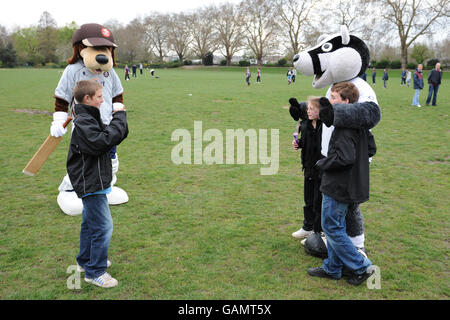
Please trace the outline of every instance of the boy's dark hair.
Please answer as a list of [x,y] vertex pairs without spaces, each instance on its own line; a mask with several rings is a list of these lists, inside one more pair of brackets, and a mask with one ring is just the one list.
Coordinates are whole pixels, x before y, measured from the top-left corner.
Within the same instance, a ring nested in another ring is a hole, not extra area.
[[90,96],[90,97],[94,96],[97,90],[102,88],[102,86],[99,82],[92,80],[82,80],[78,82],[77,82],[73,90],[73,93],[74,97],[78,103],[82,103],[86,95]]
[[348,99],[349,103],[354,103],[358,101],[359,97],[359,91],[355,85],[353,83],[349,82],[342,82],[335,84],[331,89],[332,92],[336,92],[340,94],[340,95],[343,100]]

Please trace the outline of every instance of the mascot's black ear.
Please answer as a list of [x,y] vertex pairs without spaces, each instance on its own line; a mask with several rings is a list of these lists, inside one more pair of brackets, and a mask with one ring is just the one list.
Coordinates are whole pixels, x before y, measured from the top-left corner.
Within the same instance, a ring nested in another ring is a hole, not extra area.
[[289,100],[290,106],[289,111],[292,118],[296,121],[298,121],[300,118],[301,114],[300,105],[297,100],[296,98],[290,98]]
[[329,127],[333,124],[334,120],[334,111],[332,105],[326,97],[322,97],[319,99],[320,107],[319,117],[326,126]]

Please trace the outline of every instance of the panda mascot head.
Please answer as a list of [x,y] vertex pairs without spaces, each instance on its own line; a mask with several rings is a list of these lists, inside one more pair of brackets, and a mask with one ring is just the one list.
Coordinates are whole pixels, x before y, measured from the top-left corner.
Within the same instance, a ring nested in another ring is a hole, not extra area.
[[297,54],[294,57],[294,65],[297,70],[307,76],[315,76],[312,84],[314,88],[320,89],[335,83],[350,80],[363,74],[369,65],[370,59],[369,50],[364,42],[354,35],[350,35],[346,26],[341,26],[341,33],[329,36],[325,35],[320,36],[315,46]]

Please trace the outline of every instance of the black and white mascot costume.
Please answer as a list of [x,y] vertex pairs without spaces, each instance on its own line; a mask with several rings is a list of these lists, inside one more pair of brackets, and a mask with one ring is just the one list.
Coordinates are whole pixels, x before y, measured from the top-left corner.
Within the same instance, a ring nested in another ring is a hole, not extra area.
[[[323,156],[327,156],[329,143],[334,127],[357,128],[372,128],[381,120],[381,113],[375,93],[368,83],[359,77],[367,70],[370,59],[369,50],[364,42],[354,35],[350,35],[348,30],[345,26],[341,26],[341,33],[329,36],[325,35],[320,36],[315,46],[299,53],[294,56],[294,66],[301,73],[307,76],[314,76],[313,87],[319,89],[329,86],[326,97],[330,99],[331,87],[336,83],[348,81],[354,84],[359,89],[359,99],[357,103],[349,104],[321,104],[319,117],[323,121],[322,134],[322,143],[321,152]],[[361,254],[366,255],[364,244],[364,221],[358,204],[351,204],[346,219],[346,231],[352,242]],[[323,234],[311,233],[303,243],[307,252],[315,256],[323,257],[327,256],[326,238]],[[290,98],[290,114],[297,122],[306,112],[306,103],[300,103],[294,98]]]

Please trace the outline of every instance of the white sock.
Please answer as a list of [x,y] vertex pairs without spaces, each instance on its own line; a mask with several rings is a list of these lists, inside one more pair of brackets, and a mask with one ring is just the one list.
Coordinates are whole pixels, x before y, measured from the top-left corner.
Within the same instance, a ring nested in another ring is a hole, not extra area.
[[362,234],[354,237],[350,237],[350,239],[355,247],[360,248],[364,247],[364,234]]

